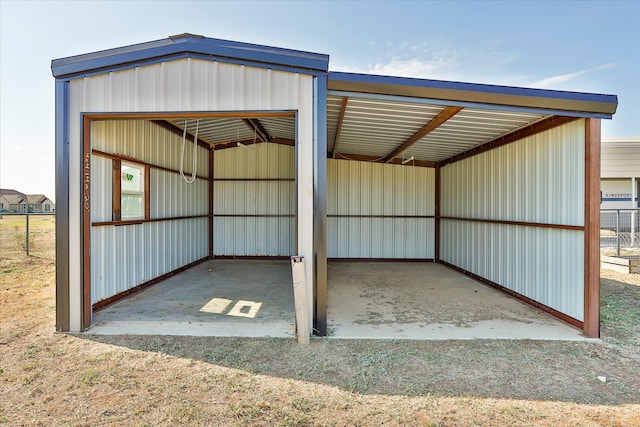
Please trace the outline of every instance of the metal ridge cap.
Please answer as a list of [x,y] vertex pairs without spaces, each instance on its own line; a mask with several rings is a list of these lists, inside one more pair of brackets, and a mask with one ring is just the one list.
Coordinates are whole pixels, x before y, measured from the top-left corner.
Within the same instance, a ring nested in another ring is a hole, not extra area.
[[155,59],[184,53],[200,54],[252,61],[259,63],[289,66],[304,69],[327,72],[329,59],[328,55],[267,46],[222,40],[190,35],[180,35],[169,38],[89,53],[52,60],[51,65],[52,75],[57,78],[65,76],[81,74],[85,72]]

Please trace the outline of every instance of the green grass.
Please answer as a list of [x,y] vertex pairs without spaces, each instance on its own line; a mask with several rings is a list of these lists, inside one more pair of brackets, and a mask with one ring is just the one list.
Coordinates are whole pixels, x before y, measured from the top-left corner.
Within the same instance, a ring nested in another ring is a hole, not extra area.
[[[35,231],[50,230],[55,222],[55,215],[29,215],[29,225],[30,231]],[[0,229],[5,229],[5,228],[22,230],[23,232],[26,228],[26,215],[0,215]]]
[[603,323],[606,323],[616,330],[621,331],[628,332],[632,330],[640,328],[640,307],[636,306],[637,302],[633,300],[627,300],[623,299],[618,296],[608,295],[601,296],[601,319]]

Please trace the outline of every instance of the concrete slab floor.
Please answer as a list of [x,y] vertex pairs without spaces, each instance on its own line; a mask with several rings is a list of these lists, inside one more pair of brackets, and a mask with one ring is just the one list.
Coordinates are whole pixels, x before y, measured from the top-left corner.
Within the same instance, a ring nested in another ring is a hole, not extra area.
[[[332,338],[441,340],[446,339],[500,339],[587,340],[580,331],[541,311],[439,264],[390,262],[330,262],[328,266],[328,333]],[[260,337],[295,337],[295,314],[290,263],[285,261],[238,260],[212,260],[200,264],[96,313],[89,334],[139,334]]]
[[87,332],[91,334],[150,334],[170,335],[272,337],[295,337],[295,312],[290,263],[286,261],[239,260],[210,260],[197,265],[95,313],[92,326]]
[[547,314],[499,291],[489,287],[440,264],[426,263],[363,262],[359,263],[331,262],[328,268],[328,334],[336,338],[379,339],[414,339],[431,340],[454,339],[522,339],[545,340],[588,340],[581,331]]

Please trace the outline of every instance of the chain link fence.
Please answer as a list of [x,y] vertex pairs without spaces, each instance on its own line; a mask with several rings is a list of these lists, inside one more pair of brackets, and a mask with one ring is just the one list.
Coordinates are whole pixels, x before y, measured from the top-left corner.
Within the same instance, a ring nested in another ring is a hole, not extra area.
[[640,208],[638,209],[609,209],[601,210],[600,215],[600,246],[602,254],[611,256],[640,255]]
[[36,245],[37,236],[41,234],[43,229],[49,226],[47,224],[55,223],[55,215],[51,213],[28,213],[0,212],[0,251],[6,251],[18,249],[29,256]]

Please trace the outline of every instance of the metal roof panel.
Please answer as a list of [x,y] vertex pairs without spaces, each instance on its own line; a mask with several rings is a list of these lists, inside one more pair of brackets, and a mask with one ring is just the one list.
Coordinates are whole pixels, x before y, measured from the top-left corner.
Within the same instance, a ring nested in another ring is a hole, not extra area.
[[586,118],[591,114],[597,114],[609,118],[615,113],[618,101],[616,95],[575,92],[493,85],[447,81],[338,72],[329,72],[328,90],[425,98],[477,103],[491,105],[501,105],[519,107],[537,108],[546,110],[569,111],[583,113]]

